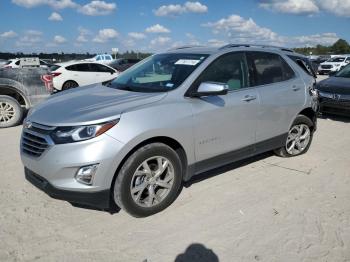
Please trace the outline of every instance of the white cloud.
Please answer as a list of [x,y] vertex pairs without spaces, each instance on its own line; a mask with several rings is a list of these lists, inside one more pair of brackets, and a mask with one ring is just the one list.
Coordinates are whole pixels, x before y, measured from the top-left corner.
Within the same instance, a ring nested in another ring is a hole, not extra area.
[[80,27],[78,28],[79,34],[76,40],[77,42],[82,43],[88,42],[87,36],[91,35],[91,32],[89,30],[82,27]]
[[322,0],[317,0],[318,6],[322,9],[326,11],[334,14],[339,16],[350,17],[350,0],[326,0],[328,1]]
[[94,0],[95,1],[91,1],[90,3],[83,6],[82,6],[78,9],[80,13],[82,13],[86,15],[95,16],[108,15],[110,14],[117,9],[117,5],[114,3],[108,3],[104,1]]
[[320,12],[318,7],[313,0],[282,0],[284,1],[276,0],[271,0],[273,1],[269,1],[260,4],[260,7],[267,9],[273,10],[279,12],[285,13],[300,14],[308,14]]
[[350,0],[290,0],[265,0],[260,3],[260,7],[270,10],[283,13],[298,14],[313,14],[317,13],[321,11],[325,11],[340,16],[350,17]]
[[214,47],[219,47],[223,46],[227,44],[228,43],[222,40],[216,39],[209,39],[208,41],[208,45]]
[[146,28],[145,32],[146,31],[148,33],[170,33],[170,30],[163,26],[159,24],[155,24],[157,25],[154,25],[150,27]]
[[269,29],[258,25],[251,18],[247,19],[247,20],[237,15],[232,15],[226,18],[223,18],[213,23],[209,23],[202,25],[213,29],[213,33],[217,34],[222,33],[226,35],[229,39],[240,40],[240,42],[246,41],[247,42],[255,42],[255,41],[275,43],[281,41],[280,37],[276,33]]
[[163,46],[167,44],[171,41],[171,38],[169,37],[164,37],[160,36],[156,38],[151,40],[150,43],[151,46],[154,47],[159,47]]
[[0,38],[7,39],[13,38],[17,37],[17,33],[11,30],[10,31],[4,32],[0,34]]
[[143,33],[135,32],[132,32],[128,33],[128,36],[133,39],[138,40],[140,40],[146,38],[146,35]]
[[204,5],[199,2],[186,2],[184,6],[187,12],[198,13],[206,13],[208,11],[208,7]]
[[48,20],[53,21],[61,21],[63,20],[62,16],[58,13],[57,12],[53,12],[49,17]]
[[58,35],[55,35],[53,40],[55,44],[62,44],[68,41],[62,36]]
[[108,28],[107,29],[103,29],[99,31],[98,35],[92,40],[95,42],[100,43],[104,43],[109,41],[113,39],[116,39],[119,35],[119,34],[116,30]]
[[42,5],[47,5],[53,8],[58,9],[71,8],[75,8],[79,5],[77,4],[71,0],[12,0],[12,3],[23,7],[30,8],[36,7]]
[[176,4],[165,5],[161,6],[156,10],[154,10],[154,14],[157,16],[176,16],[185,13],[204,13],[208,11],[208,6],[204,5],[199,2],[186,2],[184,5]]
[[251,18],[245,19],[237,15],[232,15],[226,18],[223,18],[215,22],[202,25],[211,28],[214,34],[223,38],[221,39],[212,39],[208,41],[209,45],[218,46],[228,42],[234,43],[261,44],[296,47],[305,46],[314,46],[318,44],[327,45],[332,45],[340,38],[334,33],[315,34],[307,36],[283,36],[279,35],[268,28],[257,25]]
[[42,32],[34,30],[28,30],[24,32],[24,34],[15,42],[16,46],[32,46],[39,43],[43,41],[42,38]]

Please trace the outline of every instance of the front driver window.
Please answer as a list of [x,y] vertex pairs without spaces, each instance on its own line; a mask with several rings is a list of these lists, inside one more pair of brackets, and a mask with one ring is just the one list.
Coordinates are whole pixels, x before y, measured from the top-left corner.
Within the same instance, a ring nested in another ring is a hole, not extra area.
[[247,70],[246,61],[244,53],[234,53],[226,54],[220,57],[210,64],[200,76],[196,81],[195,85],[198,87],[201,83],[206,82],[215,82],[220,83],[227,84],[230,90],[237,90],[248,86],[247,79]]

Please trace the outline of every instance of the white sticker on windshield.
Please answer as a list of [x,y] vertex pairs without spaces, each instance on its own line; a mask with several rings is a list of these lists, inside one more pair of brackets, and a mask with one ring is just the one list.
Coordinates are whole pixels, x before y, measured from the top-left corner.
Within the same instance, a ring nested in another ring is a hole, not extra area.
[[193,66],[197,65],[200,61],[201,60],[184,59],[181,59],[179,60],[174,64],[179,65],[189,65]]

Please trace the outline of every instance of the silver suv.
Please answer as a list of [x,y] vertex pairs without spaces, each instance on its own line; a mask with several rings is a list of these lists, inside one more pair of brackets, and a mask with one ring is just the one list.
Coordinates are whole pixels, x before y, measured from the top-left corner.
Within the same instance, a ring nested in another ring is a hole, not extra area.
[[184,181],[211,169],[273,149],[281,157],[297,156],[304,153],[309,149],[316,126],[315,99],[313,93],[315,79],[287,56],[293,51],[271,47],[244,45],[228,45],[220,48],[189,47],[172,50],[151,56],[127,70],[107,86],[97,85],[69,90],[53,96],[30,111],[23,127],[21,142],[21,154],[27,180],[54,198],[66,200],[72,203],[106,209],[118,206],[135,217],[149,216],[166,208],[175,200]]

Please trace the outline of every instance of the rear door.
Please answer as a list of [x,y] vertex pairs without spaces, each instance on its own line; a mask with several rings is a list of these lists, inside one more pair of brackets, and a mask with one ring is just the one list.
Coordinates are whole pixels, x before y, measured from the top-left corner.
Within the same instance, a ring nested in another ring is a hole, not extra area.
[[83,86],[95,83],[95,78],[93,74],[92,74],[90,70],[89,63],[81,63],[79,64],[75,64],[66,67],[66,71],[67,69],[69,73],[66,78],[65,81],[69,80],[73,80],[78,83],[79,86]]
[[90,70],[95,76],[95,83],[99,83],[110,80],[116,77],[115,75],[116,73],[114,70],[108,67],[101,64],[93,63],[91,63],[90,66]]
[[291,67],[279,54],[266,52],[247,52],[248,64],[251,83],[257,88],[261,102],[259,110],[256,137],[257,142],[266,142],[266,145],[277,144],[284,139],[284,135],[288,132],[291,123],[303,107],[305,100],[305,89],[304,82],[297,75]]

